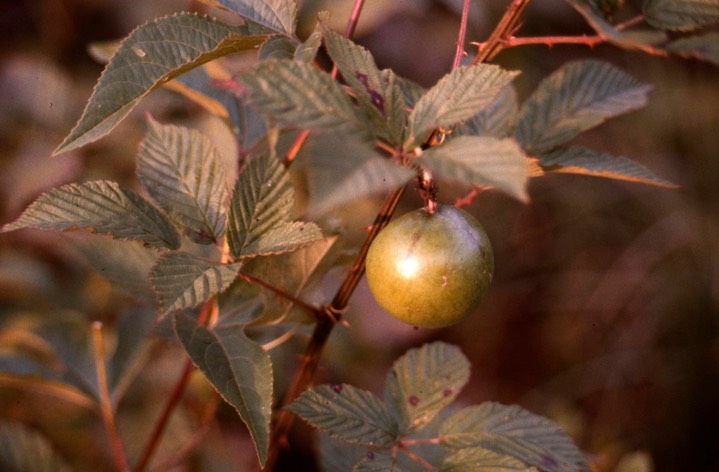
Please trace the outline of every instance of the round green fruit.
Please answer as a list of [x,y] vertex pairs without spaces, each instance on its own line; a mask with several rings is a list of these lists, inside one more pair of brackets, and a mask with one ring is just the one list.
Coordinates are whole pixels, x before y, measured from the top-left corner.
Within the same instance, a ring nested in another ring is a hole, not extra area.
[[366,261],[366,273],[369,286],[378,303],[391,315],[413,326],[435,328],[455,324],[464,318],[478,306],[491,281],[494,268],[493,252],[488,236],[474,217],[464,211],[448,205],[439,205],[433,215],[422,209],[406,214],[392,222],[379,233],[369,248]]

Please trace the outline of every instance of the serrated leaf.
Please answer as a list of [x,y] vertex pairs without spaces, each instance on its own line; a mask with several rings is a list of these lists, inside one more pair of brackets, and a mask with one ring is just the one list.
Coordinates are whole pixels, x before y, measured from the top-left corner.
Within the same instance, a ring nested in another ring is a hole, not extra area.
[[461,136],[449,140],[444,144],[432,147],[422,153],[416,162],[427,168],[435,175],[452,178],[478,186],[491,185],[522,201],[528,200],[526,186],[529,175],[529,166],[522,150],[513,139],[500,139],[488,137],[472,136]]
[[266,60],[244,71],[238,78],[243,85],[252,104],[263,113],[271,116],[284,126],[309,129],[319,132],[359,131],[367,135],[371,134],[372,128],[364,116],[354,105],[341,85],[328,74],[308,63],[285,60]]
[[11,472],[69,472],[71,469],[58,453],[54,450],[51,444],[44,436],[29,428],[17,423],[0,422],[0,470]]
[[222,264],[206,260],[184,252],[168,252],[160,256],[150,275],[150,279],[158,297],[161,316],[169,312],[197,306],[223,291],[234,281],[242,263]]
[[252,160],[242,171],[237,181],[231,202],[228,227],[228,243],[233,257],[253,257],[258,255],[277,254],[297,249],[321,238],[321,231],[314,223],[290,222],[293,205],[293,191],[288,172],[274,154],[266,154]]
[[498,138],[503,138],[509,136],[514,126],[519,106],[516,92],[513,87],[507,86],[501,91],[490,105],[477,115],[465,121],[462,131],[468,134],[478,136],[486,136]]
[[647,22],[656,28],[677,31],[687,31],[719,21],[719,2],[716,0],[644,0],[642,4],[642,9]]
[[214,6],[220,6],[241,16],[246,19],[266,27],[276,32],[292,36],[295,30],[297,10],[297,6],[295,0],[201,0]]
[[135,106],[145,95],[172,79],[206,62],[239,50],[250,49],[264,40],[267,31],[249,24],[238,27],[191,13],[181,13],[152,21],[137,28],[127,37],[104,70],[79,121],[54,154],[77,148],[94,141],[109,133]]
[[346,442],[381,448],[391,448],[397,438],[397,425],[382,401],[371,393],[349,385],[342,384],[333,386],[323,385],[307,390],[290,405],[285,408],[295,413],[314,426],[335,438]]
[[433,130],[440,127],[447,128],[452,126],[481,112],[483,108],[489,105],[503,88],[510,83],[518,73],[504,70],[497,66],[486,64],[458,67],[444,77],[418,100],[409,117],[409,128],[404,148],[410,150],[422,145],[427,139]]
[[385,193],[403,185],[411,179],[415,174],[412,170],[399,166],[377,153],[369,142],[350,135],[328,135],[316,139],[310,138],[305,147],[302,157],[307,159],[303,164],[308,179],[309,201],[309,210],[311,214],[317,215],[367,196]]
[[291,39],[284,35],[273,35],[268,38],[261,46],[258,53],[259,60],[276,59],[293,59],[296,47],[296,44]]
[[582,174],[661,186],[666,187],[676,187],[676,185],[657,176],[651,171],[637,162],[624,157],[616,157],[578,146],[559,149],[547,154],[539,155],[539,164],[545,171]]
[[531,155],[546,152],[567,142],[582,132],[598,125],[610,118],[644,106],[647,102],[650,86],[642,83],[608,63],[594,60],[585,60],[567,64],[541,82],[537,88],[521,107],[516,127],[516,136],[523,148]]
[[687,57],[691,57],[712,63],[719,67],[719,33],[705,33],[707,34],[688,37],[676,40],[667,45],[667,51]]
[[376,454],[368,448],[359,445],[351,444],[335,439],[326,434],[320,432],[317,436],[319,465],[322,472],[348,471],[352,470],[353,466],[365,458],[370,454]]
[[120,188],[117,183],[105,181],[94,181],[80,184],[72,183],[44,193],[24,211],[16,221],[2,227],[3,232],[24,228],[31,228],[61,231],[86,230],[97,233],[110,235],[119,240],[129,239],[138,240],[153,247],[177,249],[180,245],[179,235],[168,219],[147,201],[132,191]]
[[219,156],[211,141],[197,131],[187,128],[161,124],[152,119],[148,119],[149,129],[139,148],[137,173],[145,189],[168,214],[182,226],[190,239],[201,244],[216,244],[220,242],[225,231],[227,190],[225,184],[226,180]]
[[246,425],[254,441],[260,465],[265,464],[269,443],[269,434],[273,397],[273,370],[270,357],[258,344],[246,337],[242,329],[235,326],[224,327],[219,325],[213,329],[200,325],[191,317],[180,312],[175,315],[174,320],[175,331],[191,359],[213,385],[224,399],[234,407]]
[[469,379],[470,364],[458,347],[441,342],[434,342],[409,351],[395,362],[387,377],[384,394],[389,410],[399,425],[399,432],[404,435],[418,431],[431,422],[441,410],[453,401]]
[[328,52],[330,56],[345,80],[354,91],[360,106],[376,128],[379,136],[395,146],[401,144],[405,123],[404,99],[400,88],[395,82],[394,75],[389,71],[384,73],[379,70],[374,59],[368,50],[358,45],[341,35],[325,27],[323,31]]
[[417,464],[413,467],[406,468],[397,464],[398,459],[389,454],[381,454],[371,453],[370,457],[366,457],[360,461],[352,468],[352,472],[416,472],[429,470],[422,465]]
[[443,447],[458,449],[479,447],[520,460],[527,466],[534,466],[545,472],[567,472],[590,471],[581,453],[568,436],[553,422],[543,417],[534,414],[516,405],[508,406],[491,402],[487,402],[480,405],[463,408],[446,419],[440,428],[441,443]]
[[319,49],[322,43],[322,34],[318,25],[310,36],[296,48],[294,56],[295,61],[306,63],[311,63],[316,57]]
[[538,471],[532,467],[528,467],[521,461],[512,457],[479,447],[470,447],[461,449],[447,456],[443,462],[441,470],[444,472],[514,472],[519,471],[523,472]]

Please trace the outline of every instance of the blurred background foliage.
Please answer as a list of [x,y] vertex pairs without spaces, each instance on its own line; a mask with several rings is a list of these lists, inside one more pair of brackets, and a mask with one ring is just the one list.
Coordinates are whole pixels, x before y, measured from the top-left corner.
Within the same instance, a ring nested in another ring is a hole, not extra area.
[[[598,470],[717,470],[719,466],[719,217],[719,69],[691,60],[655,58],[602,44],[592,49],[582,46],[533,46],[504,50],[495,62],[524,71],[514,84],[524,98],[542,78],[570,59],[602,57],[654,87],[649,106],[584,133],[579,142],[601,151],[633,158],[682,187],[676,190],[582,176],[552,175],[530,182],[531,203],[526,206],[495,192],[484,192],[467,208],[484,224],[495,246],[497,271],[493,286],[476,314],[457,326],[439,330],[414,330],[381,313],[363,283],[355,294],[346,318],[351,327],[336,330],[325,352],[318,382],[347,382],[379,393],[390,362],[409,347],[437,338],[459,345],[474,366],[470,383],[460,400],[466,404],[491,400],[517,404],[557,420],[590,455]],[[137,2],[130,0],[41,0],[0,3],[0,174],[0,225],[11,221],[43,191],[71,181],[109,179],[138,190],[133,161],[145,127],[144,112],[151,111],[158,120],[195,126],[215,139],[230,161],[236,153],[227,131],[201,109],[168,90],[153,93],[108,138],[52,159],[48,157],[78,118],[102,69],[87,53],[88,43],[120,38],[148,19],[183,9],[209,10],[189,1]],[[130,297],[81,260],[82,237],[33,231],[0,234],[0,355],[44,352],[35,339],[21,337],[49,324],[82,325],[100,319],[111,343],[119,323],[139,306],[145,281],[132,281],[140,296]],[[368,0],[355,39],[373,52],[379,64],[424,85],[432,84],[452,67],[461,0]],[[0,373],[0,424],[27,426],[19,437],[45,441],[76,470],[110,470],[109,449],[98,411],[65,391]],[[209,393],[199,375],[173,419],[154,464],[165,470],[243,470],[255,461],[251,443],[232,409],[221,405],[202,442],[183,464],[171,467],[173,455],[196,439]],[[171,340],[161,337],[141,356],[145,365],[119,404],[119,424],[131,458],[135,458],[183,365],[181,352]],[[531,3],[519,35],[571,35],[591,32],[577,13],[561,1],[537,0]],[[353,2],[349,0],[303,0],[299,34],[310,33],[317,10],[331,10],[334,29],[342,30]],[[379,199],[367,199],[337,213],[349,241],[358,242],[379,207]],[[474,0],[468,39],[479,42],[488,36],[507,2]],[[301,335],[273,351],[279,399],[307,338]],[[449,204],[469,191],[440,183],[440,200]],[[296,435],[297,457],[307,456],[307,434]],[[324,283],[329,294],[344,272],[335,268]],[[415,195],[405,196],[400,212],[422,204]],[[104,261],[110,274],[115,259]]]

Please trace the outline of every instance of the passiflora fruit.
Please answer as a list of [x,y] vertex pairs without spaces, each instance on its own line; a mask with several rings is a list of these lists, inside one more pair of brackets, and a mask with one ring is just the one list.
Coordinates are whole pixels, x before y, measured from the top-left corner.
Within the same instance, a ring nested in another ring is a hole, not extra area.
[[438,205],[433,215],[422,209],[406,214],[388,224],[377,236],[369,248],[366,260],[366,274],[370,289],[379,304],[391,315],[413,326],[434,328],[446,326],[456,323],[464,318],[478,306],[492,279],[494,267],[493,251],[487,234],[475,218],[463,210],[447,205]]

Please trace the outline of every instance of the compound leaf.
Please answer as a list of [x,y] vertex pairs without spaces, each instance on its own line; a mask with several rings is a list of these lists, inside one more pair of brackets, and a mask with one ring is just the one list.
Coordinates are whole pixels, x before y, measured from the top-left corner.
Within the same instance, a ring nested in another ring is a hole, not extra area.
[[719,3],[715,0],[643,0],[642,9],[648,23],[656,28],[677,31],[687,31],[719,21]]
[[449,416],[440,427],[441,446],[451,449],[459,449],[480,447],[519,460],[527,466],[534,466],[545,472],[567,472],[590,471],[581,453],[568,436],[553,422],[543,417],[534,414],[516,405],[508,406],[492,402],[487,402],[480,405],[463,408]]
[[349,385],[322,385],[306,391],[290,405],[286,408],[295,413],[317,428],[335,438],[346,442],[384,448],[388,448],[392,446],[397,438],[397,425],[382,401],[371,393]]
[[199,324],[191,317],[179,311],[174,317],[175,331],[191,359],[213,385],[224,399],[235,408],[249,430],[254,441],[260,465],[264,465],[267,455],[273,396],[273,369],[269,354],[263,350],[261,346],[248,338],[241,329],[235,326],[209,328]]
[[443,78],[420,98],[417,102],[409,117],[409,134],[405,142],[405,149],[409,150],[422,145],[427,139],[433,130],[440,127],[448,128],[481,112],[483,108],[491,104],[497,95],[519,73],[504,70],[497,66],[485,64],[472,65],[457,68]]
[[32,228],[63,231],[68,231],[84,229],[92,232],[110,235],[119,240],[130,239],[139,240],[153,247],[177,249],[180,245],[180,236],[165,215],[136,193],[119,187],[117,183],[105,181],[94,181],[80,184],[71,183],[45,193],[29,206],[17,220],[3,227],[2,232],[23,228]]
[[472,136],[459,136],[441,145],[429,148],[416,161],[431,171],[435,175],[457,179],[477,186],[488,185],[494,186],[522,201],[527,201],[526,185],[529,174],[529,168],[526,157],[521,149],[513,139],[500,139],[488,137]]
[[216,6],[222,7],[241,16],[246,19],[270,29],[275,32],[284,34],[290,36],[294,34],[296,24],[297,6],[295,0],[201,0],[204,2]]
[[540,155],[539,162],[542,169],[546,171],[583,174],[655,185],[667,187],[675,187],[677,186],[657,176],[647,168],[637,162],[624,157],[617,157],[602,153],[582,147],[577,146],[559,149],[547,154]]
[[399,425],[400,434],[407,434],[418,431],[431,422],[442,409],[454,400],[469,379],[470,363],[457,347],[440,342],[434,342],[409,351],[395,362],[387,377],[384,394],[389,410]]
[[190,13],[182,13],[155,20],[138,27],[124,40],[104,70],[79,121],[54,154],[77,148],[105,136],[134,108],[141,98],[170,80],[204,63],[232,52],[252,48],[263,41],[267,32],[263,29],[249,24],[242,26],[232,26],[210,18]]
[[161,124],[150,118],[149,129],[139,148],[137,173],[145,189],[166,212],[182,226],[190,239],[201,244],[212,244],[221,241],[226,222],[225,207],[227,195],[224,172],[217,152],[210,140],[198,132],[187,128]]
[[582,132],[598,125],[607,119],[644,106],[647,102],[647,96],[651,86],[642,83],[608,63],[594,60],[572,62],[564,66],[541,82],[539,86],[521,107],[516,128],[516,137],[529,154],[543,153],[564,144]]
[[373,129],[360,111],[358,111],[341,85],[328,74],[308,63],[288,60],[266,60],[244,71],[238,78],[245,88],[250,101],[261,112],[271,116],[284,126],[328,132],[337,132],[343,130],[355,131],[360,130],[365,134],[371,135]]
[[683,38],[672,42],[667,45],[667,50],[673,53],[688,57],[692,57],[709,62],[719,67],[719,33],[714,32],[700,35]]
[[228,237],[231,254],[235,257],[251,257],[259,255],[276,254],[293,250],[322,238],[320,230],[314,223],[290,222],[293,206],[293,190],[288,173],[278,158],[273,154],[267,154],[251,160],[241,173],[236,184],[230,207]]
[[172,311],[195,307],[223,291],[234,281],[242,263],[221,264],[205,260],[184,252],[168,252],[160,256],[150,275],[150,279],[159,299],[160,311],[162,315]]

